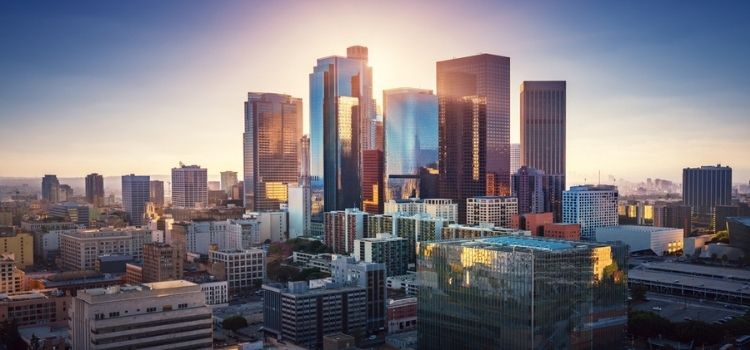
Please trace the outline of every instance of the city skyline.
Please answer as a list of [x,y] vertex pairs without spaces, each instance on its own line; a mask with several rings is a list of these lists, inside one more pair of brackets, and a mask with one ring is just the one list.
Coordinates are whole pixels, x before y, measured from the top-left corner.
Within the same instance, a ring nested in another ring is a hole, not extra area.
[[[519,86],[523,80],[566,80],[568,84],[568,184],[597,181],[597,173],[633,181],[655,176],[679,182],[682,168],[721,163],[733,167],[736,183],[750,178],[750,162],[742,153],[750,147],[746,132],[750,127],[746,100],[748,71],[742,67],[750,52],[733,46],[750,38],[750,27],[741,24],[740,12],[731,6],[690,9],[668,2],[657,4],[546,3],[525,5],[473,2],[468,5],[422,3],[369,5],[341,4],[330,15],[341,20],[333,24],[323,16],[304,16],[315,13],[314,5],[301,3],[224,3],[220,5],[194,4],[179,7],[171,1],[148,6],[91,3],[77,8],[55,4],[33,9],[26,4],[3,4],[2,27],[15,35],[0,38],[11,54],[0,58],[0,74],[6,77],[0,87],[0,160],[12,165],[0,168],[0,176],[41,177],[44,173],[67,177],[97,172],[106,176],[129,174],[166,174],[171,165],[183,159],[203,165],[212,175],[224,170],[241,170],[242,158],[241,149],[242,102],[248,91],[283,93],[303,97],[306,134],[309,120],[308,75],[317,58],[345,54],[345,46],[360,45],[369,47],[369,63],[373,70],[373,96],[382,107],[382,89],[411,87],[435,90],[435,62],[484,52],[511,57],[511,142],[519,142]],[[389,19],[374,31],[368,26],[346,26],[364,20],[344,15],[364,11],[366,20]],[[464,18],[461,25],[449,30],[440,25],[455,15]],[[290,19],[300,22],[296,26],[277,28],[273,25]],[[124,159],[137,153],[145,155],[137,160],[112,162],[113,158]],[[263,50],[251,50],[248,42],[256,41]],[[284,7],[283,16],[265,16]],[[121,130],[120,125],[143,125],[137,128]],[[251,12],[260,21],[246,21]],[[180,140],[168,135],[191,135]],[[693,28],[698,19],[707,25]],[[732,46],[732,55],[721,54]],[[286,69],[266,69],[275,65]]]

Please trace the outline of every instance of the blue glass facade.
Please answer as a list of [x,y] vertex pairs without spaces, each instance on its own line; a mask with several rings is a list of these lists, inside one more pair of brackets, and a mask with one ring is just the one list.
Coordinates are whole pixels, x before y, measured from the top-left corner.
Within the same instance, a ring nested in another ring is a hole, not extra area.
[[322,221],[322,212],[327,211],[342,210],[346,208],[359,207],[361,202],[361,151],[368,148],[370,144],[369,131],[365,133],[365,129],[369,130],[369,124],[374,112],[372,96],[371,68],[367,66],[367,48],[355,47],[348,49],[349,57],[334,56],[318,59],[317,63],[309,77],[310,87],[310,148],[311,208],[312,220]]
[[384,145],[386,157],[385,162],[385,176],[387,183],[386,200],[397,199],[404,199],[412,197],[424,197],[420,190],[421,185],[419,180],[420,170],[424,168],[437,168],[438,154],[438,100],[431,90],[404,88],[384,90]]

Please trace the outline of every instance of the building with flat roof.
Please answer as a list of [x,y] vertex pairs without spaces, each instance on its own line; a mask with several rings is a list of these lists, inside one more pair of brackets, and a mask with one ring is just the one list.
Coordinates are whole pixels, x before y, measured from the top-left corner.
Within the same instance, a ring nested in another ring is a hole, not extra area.
[[325,212],[324,219],[325,230],[324,243],[332,249],[334,253],[347,254],[354,251],[354,240],[366,237],[364,233],[368,232],[367,226],[368,222],[368,213],[353,208],[340,211]]
[[452,199],[446,199],[432,198],[428,199],[410,198],[411,199],[390,200],[384,204],[384,215],[400,213],[405,216],[411,216],[419,214],[427,214],[432,217],[447,220],[453,223],[458,222],[458,205]]
[[142,273],[143,282],[154,282],[174,280],[180,280],[183,276],[183,265],[185,258],[182,254],[181,250],[178,246],[161,243],[146,243],[143,247],[143,268]]
[[617,225],[619,226],[601,227],[597,227],[595,233],[597,242],[614,242],[618,241],[627,245],[630,252],[651,251],[660,256],[678,251],[683,249],[683,230],[676,228],[669,228],[648,226],[626,225]]
[[726,220],[730,244],[743,250],[746,254],[750,253],[750,217],[728,217]]
[[204,208],[208,206],[207,169],[201,167],[197,165],[185,165],[180,162],[180,166],[171,169],[172,189],[171,195],[172,201],[172,206],[179,208]]
[[72,339],[72,348],[77,349],[100,349],[161,347],[167,349],[212,349],[213,341],[213,326],[211,310],[206,304],[205,297],[197,284],[182,280],[148,283],[135,286],[115,286],[108,288],[89,289],[81,291],[73,298],[69,316]]
[[11,254],[2,254],[0,257],[0,293],[5,293],[7,294],[20,292],[24,290],[25,282],[25,274],[23,270],[18,269],[15,263],[15,257]]
[[511,217],[518,214],[518,199],[514,197],[482,196],[484,197],[474,197],[466,199],[466,225],[472,225],[491,224],[495,226],[504,227],[511,227]]
[[581,225],[581,239],[586,240],[595,240],[595,228],[600,227],[613,226],[618,225],[618,191],[616,186],[608,185],[584,185],[580,186],[573,186],[567,191],[563,192],[563,223],[575,223]]
[[66,320],[68,316],[66,310],[70,308],[71,297],[65,293],[56,289],[39,289],[41,290],[25,291],[12,294],[0,294],[0,322],[14,322],[20,326],[45,324],[58,322]]
[[63,263],[63,268],[68,271],[83,270],[95,270],[97,257],[104,255],[131,255],[135,261],[143,261],[143,244],[151,242],[152,235],[150,230],[131,227],[125,228],[112,228],[92,230],[80,230],[73,232],[65,232],[60,235],[60,253]]
[[395,237],[402,237],[408,241],[407,255],[409,264],[416,264],[416,248],[417,242],[440,239],[442,230],[452,222],[443,218],[436,218],[426,213],[408,214],[397,212],[393,214],[375,215],[368,216],[367,237],[376,237],[381,233],[388,233]]
[[548,223],[543,226],[544,237],[549,238],[567,240],[580,240],[581,233],[581,229],[580,224],[549,223]]
[[255,288],[260,287],[266,276],[266,251],[256,248],[250,248],[252,249],[238,250],[209,251],[209,259],[211,273],[219,278],[227,281],[230,293],[235,293],[243,289]]
[[312,349],[321,349],[323,345],[323,337],[341,332],[348,334],[362,334],[365,330],[367,319],[367,293],[365,288],[353,286],[332,286],[323,288],[311,289],[306,281],[285,284],[263,284],[263,310],[264,328],[266,332],[273,334],[278,338]]
[[90,206],[86,204],[82,204],[71,202],[62,202],[52,205],[49,209],[49,217],[63,221],[72,222],[78,225],[89,226],[91,220],[90,217]]
[[385,233],[380,233],[374,238],[364,238],[355,240],[353,256],[359,261],[364,261],[370,263],[381,263],[385,265],[387,276],[403,275],[406,271],[408,266],[409,248],[408,241],[404,238]]
[[721,166],[720,164],[716,166],[702,166],[698,168],[683,168],[682,194],[684,203],[692,207],[693,214],[711,215],[715,206],[720,205],[727,205],[731,204],[732,189],[732,168],[728,166]]
[[146,204],[150,199],[150,176],[139,176],[132,174],[129,175],[123,175],[121,179],[122,202],[123,209],[127,214],[130,224],[135,225],[143,225],[145,218],[145,210]]
[[417,297],[407,297],[406,298],[396,299],[388,299],[387,311],[388,333],[390,334],[417,330]]
[[604,244],[577,242],[518,236],[500,236],[480,239],[428,242],[420,245],[417,275],[419,286],[418,309],[418,349],[494,348],[503,349],[570,348],[612,348],[621,345],[627,320],[626,257],[623,250]]
[[31,234],[19,232],[11,232],[7,233],[0,233],[0,254],[13,254],[17,266],[23,269],[34,265],[34,239]]
[[331,264],[331,278],[333,284],[341,286],[354,286],[365,288],[367,297],[366,306],[367,313],[366,330],[368,334],[376,334],[385,330],[386,314],[386,267],[383,263],[358,262],[351,256],[334,255]]

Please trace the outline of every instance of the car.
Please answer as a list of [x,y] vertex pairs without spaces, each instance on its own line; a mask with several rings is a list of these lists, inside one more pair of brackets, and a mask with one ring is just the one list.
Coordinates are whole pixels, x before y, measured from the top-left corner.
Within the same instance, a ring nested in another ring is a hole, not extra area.
[[652,310],[657,311],[662,311],[662,308],[658,306],[654,306],[653,308],[652,306]]

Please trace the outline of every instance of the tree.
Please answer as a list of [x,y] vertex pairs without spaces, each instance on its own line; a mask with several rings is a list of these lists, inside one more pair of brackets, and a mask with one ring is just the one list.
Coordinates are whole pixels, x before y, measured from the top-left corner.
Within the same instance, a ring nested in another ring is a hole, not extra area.
[[32,336],[30,339],[30,350],[37,350],[41,349],[40,339],[34,334],[32,334]]
[[224,319],[222,322],[222,328],[229,330],[233,332],[237,330],[248,326],[247,320],[240,315],[235,315]]
[[634,311],[629,314],[628,321],[628,331],[633,335],[646,338],[662,335],[667,336],[672,334],[673,326],[669,320],[654,313],[645,311]]
[[630,291],[632,300],[635,301],[643,301],[646,299],[646,295],[647,289],[644,285],[640,284],[636,284],[631,287]]

